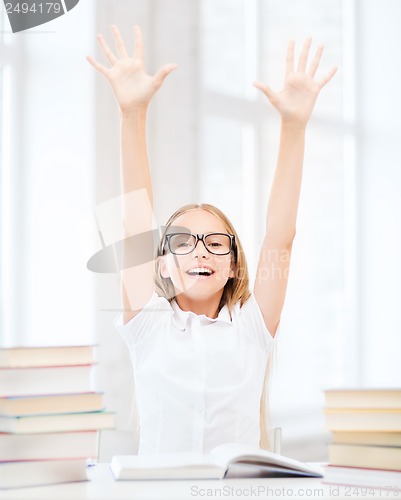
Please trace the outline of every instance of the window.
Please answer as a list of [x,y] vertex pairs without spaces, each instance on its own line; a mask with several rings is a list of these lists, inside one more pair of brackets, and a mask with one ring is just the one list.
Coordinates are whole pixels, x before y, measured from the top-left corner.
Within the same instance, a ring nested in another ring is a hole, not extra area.
[[84,57],[93,45],[93,2],[82,2],[78,8],[48,24],[13,35],[2,8],[1,65],[1,206],[1,345],[42,345],[79,344],[94,341],[93,314],[93,276],[86,270],[86,262],[89,257],[84,222],[92,208],[93,178],[93,115],[91,70]]
[[[252,87],[252,80],[261,79],[277,90],[282,84],[285,54],[288,40],[294,37],[298,53],[305,37],[313,36],[312,53],[319,41],[326,46],[320,72],[328,71],[333,65],[343,66],[344,41],[350,41],[346,28],[352,21],[352,6],[347,8],[340,2],[325,0],[292,1],[205,0],[200,3],[201,15],[200,43],[202,50],[202,113],[201,117],[202,151],[200,182],[202,199],[214,203],[225,211],[237,227],[247,253],[251,272],[255,272],[260,245],[264,232],[265,212],[277,155],[279,123],[275,111]],[[352,90],[348,80],[353,76],[339,71],[320,96],[308,129],[303,182],[298,218],[296,239],[294,243],[288,292],[282,318],[280,348],[272,388],[273,419],[281,426],[285,417],[287,440],[323,428],[322,418],[323,390],[331,386],[349,383],[355,379],[354,364],[343,355],[345,340],[354,319],[348,313],[354,300],[354,266],[344,264],[352,255],[353,238],[345,240],[344,234],[353,235],[353,212],[352,155],[355,139],[353,123],[348,123],[346,138],[343,131],[344,105]],[[348,204],[348,221],[345,216],[344,203]]]

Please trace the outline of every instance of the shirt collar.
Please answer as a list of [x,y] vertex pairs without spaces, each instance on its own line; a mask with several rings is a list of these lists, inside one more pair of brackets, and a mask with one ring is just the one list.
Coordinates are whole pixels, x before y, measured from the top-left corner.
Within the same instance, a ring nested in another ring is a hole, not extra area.
[[205,315],[197,315],[190,311],[183,311],[174,299],[171,304],[173,311],[173,321],[176,327],[180,330],[184,330],[188,327],[188,323],[191,317],[198,317],[201,323],[201,324],[224,323],[228,324],[233,327],[233,324],[228,307],[226,304],[220,311],[217,318],[210,318]]

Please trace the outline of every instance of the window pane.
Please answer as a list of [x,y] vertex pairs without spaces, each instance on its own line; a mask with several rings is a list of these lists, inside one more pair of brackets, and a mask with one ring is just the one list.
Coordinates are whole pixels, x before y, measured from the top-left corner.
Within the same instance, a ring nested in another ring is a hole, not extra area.
[[[84,252],[81,226],[92,200],[91,175],[93,162],[92,143],[93,89],[91,77],[93,72],[85,60],[83,47],[87,47],[89,54],[93,36],[93,5],[89,1],[80,11],[79,23],[87,29],[78,29],[71,16],[64,16],[52,21],[52,28],[13,34],[6,19],[5,34],[1,38],[0,43],[8,46],[0,52],[1,76],[1,175],[0,180],[1,224],[1,323],[2,343],[10,345],[42,345],[92,342],[94,337],[93,322],[93,277],[86,269],[87,256]],[[71,36],[75,28],[78,34]]]
[[235,96],[255,98],[256,93],[251,84],[255,78],[256,68],[257,46],[256,1],[252,0],[245,2],[241,0],[204,0],[200,2],[201,14],[201,60],[203,84],[209,90]]

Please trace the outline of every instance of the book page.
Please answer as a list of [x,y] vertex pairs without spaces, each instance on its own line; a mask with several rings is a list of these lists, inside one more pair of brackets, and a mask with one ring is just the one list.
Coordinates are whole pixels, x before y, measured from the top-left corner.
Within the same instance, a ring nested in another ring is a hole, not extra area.
[[240,463],[260,465],[264,466],[269,465],[302,472],[315,475],[320,475],[316,470],[305,464],[296,460],[261,449],[237,443],[225,443],[214,448],[211,453],[213,455],[223,462],[227,464],[227,468],[231,464],[236,464]]

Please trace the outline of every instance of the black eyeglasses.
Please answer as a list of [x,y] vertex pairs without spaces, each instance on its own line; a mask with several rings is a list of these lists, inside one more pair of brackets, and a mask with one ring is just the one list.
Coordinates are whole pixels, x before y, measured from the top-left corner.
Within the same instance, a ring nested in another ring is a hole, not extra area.
[[171,253],[177,255],[185,255],[194,251],[198,242],[202,241],[207,251],[216,255],[228,255],[234,247],[235,239],[234,235],[223,233],[216,233],[200,234],[194,235],[190,233],[172,233],[165,235],[161,250],[164,255],[166,241]]

